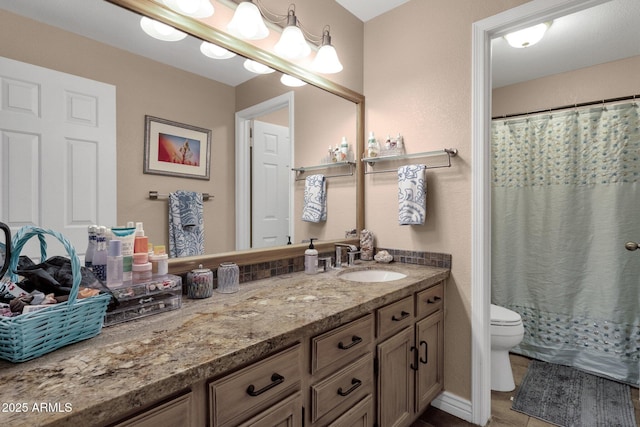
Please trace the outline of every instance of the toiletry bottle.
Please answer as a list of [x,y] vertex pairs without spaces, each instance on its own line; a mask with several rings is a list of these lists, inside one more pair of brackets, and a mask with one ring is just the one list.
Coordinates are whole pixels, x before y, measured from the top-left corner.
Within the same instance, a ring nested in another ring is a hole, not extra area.
[[149,259],[152,265],[152,274],[163,276],[168,275],[168,255],[166,254],[165,245],[155,245],[153,255],[149,255]]
[[367,153],[367,157],[377,157],[379,153],[379,146],[377,141],[374,135],[374,132],[370,132],[369,138],[368,141]]
[[98,229],[98,225],[92,225],[88,227],[88,244],[87,249],[85,255],[85,267],[91,269],[92,266],[93,256],[95,252],[96,240],[96,234]]
[[404,154],[404,145],[403,138],[399,132],[396,139],[396,147],[399,155],[400,154]]
[[95,252],[93,256],[92,266],[92,270],[95,275],[98,279],[102,281],[106,281],[107,271],[106,273],[107,265],[107,259],[106,236],[106,227],[100,226],[98,229],[96,240],[96,248]]
[[343,136],[341,141],[340,150],[340,158],[339,160],[343,162],[347,160],[348,153],[349,149],[349,146],[347,140],[345,136]]
[[122,242],[116,239],[109,241],[107,261],[107,287],[116,287],[122,285],[123,281],[123,259],[121,251],[121,246]]
[[305,274],[316,274],[318,266],[318,251],[314,248],[313,241],[316,238],[310,238],[310,244],[308,248],[305,252]]

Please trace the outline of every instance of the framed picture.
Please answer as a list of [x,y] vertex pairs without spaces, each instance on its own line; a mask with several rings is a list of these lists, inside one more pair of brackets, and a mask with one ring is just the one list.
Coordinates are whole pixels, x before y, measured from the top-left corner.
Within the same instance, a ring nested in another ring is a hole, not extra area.
[[211,130],[201,128],[146,115],[145,120],[145,138],[144,173],[209,180],[210,172]]

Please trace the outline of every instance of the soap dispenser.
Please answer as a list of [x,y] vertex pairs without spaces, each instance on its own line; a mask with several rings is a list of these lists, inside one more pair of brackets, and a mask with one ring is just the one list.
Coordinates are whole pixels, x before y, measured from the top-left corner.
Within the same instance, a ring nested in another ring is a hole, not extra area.
[[305,252],[305,274],[316,274],[318,267],[318,251],[314,248],[313,241],[316,238],[311,238],[310,243],[308,248]]

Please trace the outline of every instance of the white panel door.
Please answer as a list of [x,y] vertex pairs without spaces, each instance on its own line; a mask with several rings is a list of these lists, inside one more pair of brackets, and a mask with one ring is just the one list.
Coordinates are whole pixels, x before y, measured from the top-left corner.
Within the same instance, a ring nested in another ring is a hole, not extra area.
[[[60,232],[71,242],[82,260],[87,244],[87,227],[92,224],[110,226],[116,224],[116,125],[115,86],[0,57],[0,220],[8,224],[14,233],[22,226],[35,225]],[[65,255],[67,251],[52,238],[47,238],[49,248],[47,255]],[[40,260],[35,240],[21,253],[30,256],[35,262]]]
[[286,245],[290,234],[289,224],[291,177],[291,152],[289,136],[289,129],[286,127],[257,121],[253,121],[252,198],[252,248],[259,248]]

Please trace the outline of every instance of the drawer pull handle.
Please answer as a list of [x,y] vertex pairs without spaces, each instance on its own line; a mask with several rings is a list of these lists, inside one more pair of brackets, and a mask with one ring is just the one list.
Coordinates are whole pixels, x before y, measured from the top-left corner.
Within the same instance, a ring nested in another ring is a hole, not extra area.
[[285,378],[275,372],[271,377],[271,383],[261,389],[256,391],[253,384],[249,385],[246,391],[250,396],[254,397],[260,395],[265,392],[280,384],[284,382]]
[[421,342],[420,340],[420,346],[421,348],[424,343],[424,360],[421,356],[420,358],[420,362],[424,364],[427,364],[428,362],[428,344],[426,341],[422,340]]
[[346,345],[341,341],[339,342],[338,347],[339,349],[343,350],[347,350],[358,344],[362,342],[362,338],[355,335],[353,336],[352,337],[352,342]]
[[348,395],[354,391],[359,387],[362,385],[362,381],[356,378],[353,378],[351,382],[352,386],[347,390],[343,391],[342,387],[339,388],[337,392],[340,396],[344,396],[343,397]]
[[432,304],[436,303],[442,299],[442,298],[438,296],[435,296],[431,299],[432,298],[426,300],[428,304]]
[[395,321],[399,321],[403,320],[408,317],[409,317],[410,313],[406,312],[407,311],[403,311],[402,310],[400,318],[395,315],[392,316],[392,320]]
[[413,345],[410,349],[410,350],[413,354],[414,358],[414,363],[413,361],[410,365],[410,369],[417,371],[418,369],[418,349],[414,346]]

